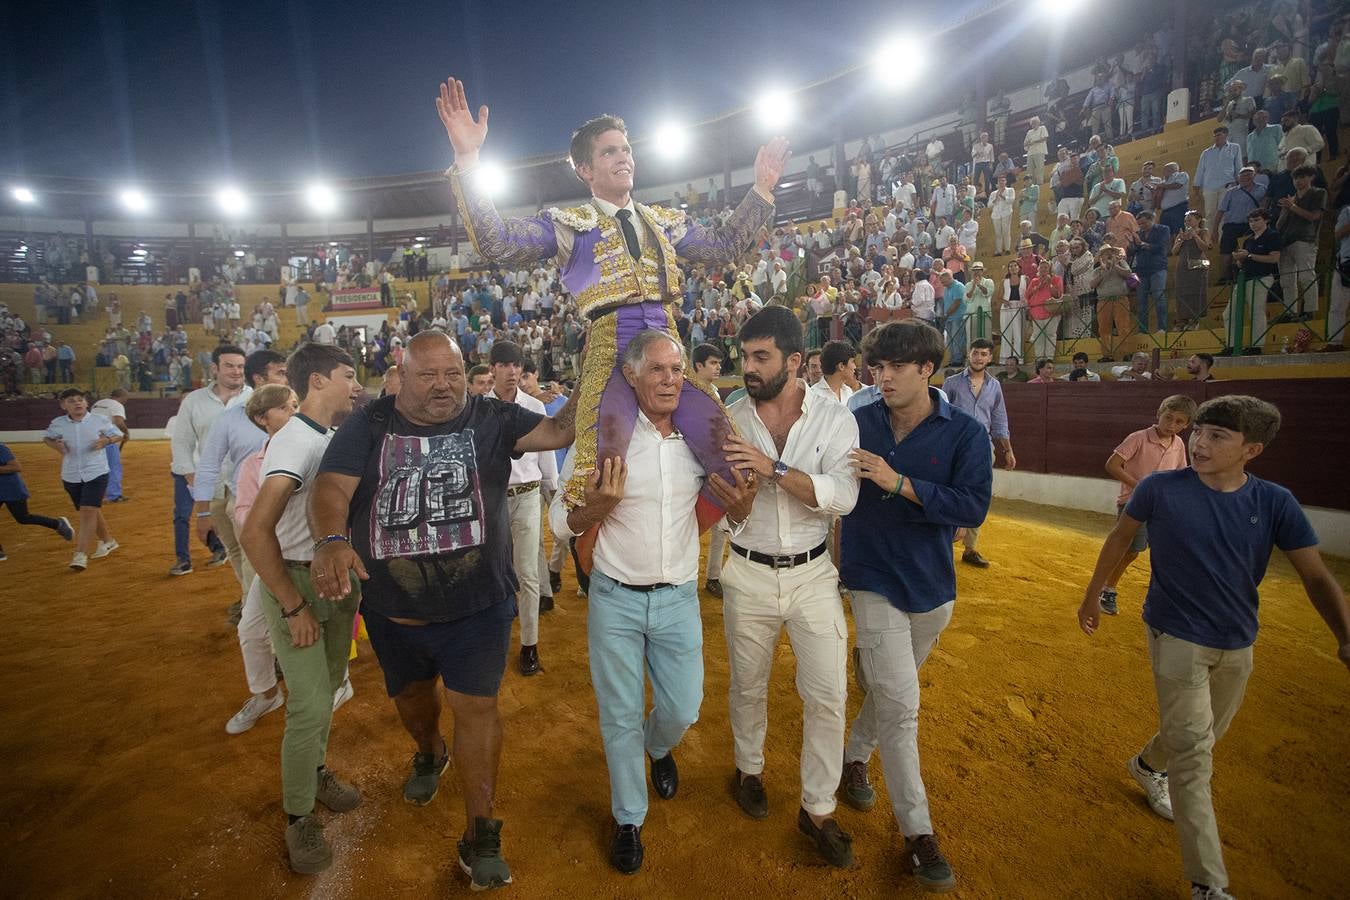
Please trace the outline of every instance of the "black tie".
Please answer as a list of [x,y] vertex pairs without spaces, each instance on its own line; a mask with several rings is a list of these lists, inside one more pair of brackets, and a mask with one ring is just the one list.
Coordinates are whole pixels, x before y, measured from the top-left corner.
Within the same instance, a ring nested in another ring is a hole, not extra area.
[[630,255],[636,260],[640,259],[641,253],[637,235],[635,228],[631,221],[631,211],[627,209],[619,209],[616,214],[619,220]]

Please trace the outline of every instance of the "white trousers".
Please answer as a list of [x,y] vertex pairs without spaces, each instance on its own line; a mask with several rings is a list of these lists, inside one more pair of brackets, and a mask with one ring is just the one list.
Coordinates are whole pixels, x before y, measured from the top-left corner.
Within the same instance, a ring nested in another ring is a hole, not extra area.
[[1216,219],[1220,202],[1225,191],[1221,188],[1212,190],[1206,189],[1201,191],[1205,208],[1205,214],[1207,221],[1212,222]]
[[[546,573],[560,573],[569,552],[569,542],[554,537],[551,552],[545,547],[544,534],[550,530],[546,526],[549,507],[555,492],[541,488],[541,522],[539,544],[539,552],[537,573],[540,584],[540,593],[543,594],[543,580]],[[552,595],[551,583],[547,594]]]
[[1084,201],[1084,197],[1068,197],[1060,200],[1057,206],[1057,215],[1068,215],[1071,220],[1079,219]]
[[706,567],[706,580],[720,580],[723,567],[724,558],[726,554],[727,534],[714,524],[710,534],[709,550]]
[[881,594],[854,590],[851,595],[861,666],[870,688],[852,728],[844,758],[849,762],[866,762],[878,747],[895,817],[902,834],[907,837],[934,833],[921,772],[917,739],[920,692],[918,673],[952,616],[952,601],[926,613],[907,613],[892,606]]
[[541,493],[537,488],[507,498],[512,544],[513,565],[519,585],[517,597],[520,625],[520,641],[523,647],[538,644],[539,605],[540,591],[538,562],[541,522]]
[[1046,319],[1040,320],[1030,319],[1031,338],[1033,346],[1033,359],[1045,358],[1054,359],[1057,351],[1057,333],[1061,315],[1055,315]]
[[838,572],[826,553],[803,565],[778,570],[746,559],[733,551],[722,574],[724,594],[724,621],[730,666],[729,706],[736,767],[745,774],[761,774],[764,768],[763,746],[768,724],[767,695],[773,657],[784,627],[787,631],[796,661],[796,686],[803,705],[802,745],[800,761],[801,805],[808,813],[819,816],[833,814],[842,769],[847,691],[847,626],[838,587]]
[[[263,604],[268,601],[263,596],[263,585],[260,578],[252,577],[245,598],[237,631],[249,691],[254,694],[263,694],[275,688],[277,684],[274,662],[275,658],[268,623],[263,610]],[[252,569],[248,566],[248,574],[252,576]]]
[[1021,306],[1013,307],[1005,303],[1000,306],[999,313],[1001,344],[1000,363],[1010,356],[1015,356],[1019,361],[1023,361],[1024,326],[1026,315],[1026,308]]
[[[1232,307],[1235,301],[1231,299],[1222,312],[1222,320],[1227,338],[1228,346],[1244,348],[1251,346],[1263,347],[1266,341],[1267,323],[1266,306],[1269,292],[1273,284],[1273,276],[1265,276],[1247,280],[1247,291],[1245,317],[1241,335],[1237,329],[1238,323],[1230,322]],[[1250,328],[1245,327],[1249,321]]]
[[992,219],[995,237],[996,255],[1002,255],[1006,253],[1011,253],[1014,247],[1011,236],[1011,214],[1003,217],[996,217]]
[[1326,337],[1329,343],[1346,344],[1345,326],[1347,319],[1347,306],[1350,306],[1350,288],[1341,284],[1339,272],[1333,271],[1331,277],[1331,288]]

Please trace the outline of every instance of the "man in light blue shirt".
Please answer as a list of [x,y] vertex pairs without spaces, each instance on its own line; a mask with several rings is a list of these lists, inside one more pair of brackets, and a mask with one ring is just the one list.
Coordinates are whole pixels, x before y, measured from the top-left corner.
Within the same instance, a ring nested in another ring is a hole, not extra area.
[[106,447],[121,440],[122,433],[107,417],[89,412],[87,397],[80,389],[68,388],[60,394],[60,404],[66,414],[52,420],[43,436],[43,443],[62,455],[61,474],[62,482],[79,515],[79,530],[76,549],[69,566],[76,572],[86,569],[90,558],[105,557],[119,546],[111,536],[101,511],[110,470],[105,452]]
[[1214,143],[1201,153],[1193,181],[1193,189],[1202,195],[1206,217],[1213,222],[1218,212],[1218,205],[1226,188],[1237,181],[1242,164],[1241,149],[1235,144],[1228,141],[1229,129],[1222,125],[1214,128]]
[[[190,486],[197,536],[204,543],[208,543],[212,531],[228,546],[237,544],[233,515],[238,469],[241,463],[266,443],[267,434],[248,417],[245,403],[227,408],[211,422],[199,450],[193,482]],[[288,384],[285,355],[271,350],[259,350],[245,357],[245,381],[254,390],[268,384]],[[231,623],[237,626],[243,601],[255,574],[246,557],[241,552],[238,576],[242,593],[240,599],[231,605],[228,616]],[[227,484],[221,502],[213,504],[223,472]]]
[[1283,137],[1283,128],[1279,125],[1270,125],[1268,111],[1258,109],[1252,117],[1252,130],[1248,133],[1246,141],[1246,155],[1249,163],[1259,162],[1264,172],[1278,172],[1278,146]]
[[[987,369],[993,358],[993,343],[985,338],[971,341],[967,366],[962,372],[945,379],[942,388],[952,406],[976,419],[985,429],[991,440],[991,455],[993,445],[1004,451],[1007,469],[1015,469],[1016,461],[1011,445],[1007,414],[1000,383],[997,379],[988,376]],[[989,564],[977,550],[980,527],[966,527],[964,531],[964,544],[962,562],[985,569]]]

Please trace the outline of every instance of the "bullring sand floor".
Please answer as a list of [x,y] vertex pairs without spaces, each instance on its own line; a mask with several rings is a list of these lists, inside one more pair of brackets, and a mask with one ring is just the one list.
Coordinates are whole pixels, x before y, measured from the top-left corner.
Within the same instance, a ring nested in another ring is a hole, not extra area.
[[[433,805],[416,809],[400,799],[412,746],[400,726],[368,643],[351,669],[356,695],[336,716],[328,763],[364,791],[361,807],[343,816],[322,813],[337,860],[322,876],[294,876],[286,866],[277,759],[284,717],[272,714],[243,736],[227,737],[222,726],[247,696],[235,636],[224,609],[238,591],[228,568],[207,570],[199,548],[197,573],[173,579],[167,442],[139,442],[127,447],[127,503],[106,508],[121,549],[77,575],[66,568],[71,547],[47,530],[19,527],[0,514],[0,538],[11,559],[0,564],[0,597],[6,621],[0,658],[0,756],[8,775],[0,784],[2,894],[18,897],[423,897],[468,894],[467,881],[452,861],[463,813],[452,771]],[[955,618],[922,675],[921,750],[934,819],[964,897],[1186,897],[1173,826],[1151,814],[1123,764],[1152,733],[1156,712],[1138,613],[1147,571],[1138,563],[1122,588],[1122,613],[1091,641],[1078,632],[1073,612],[1110,519],[1103,516],[997,501],[981,542],[991,570],[960,569]],[[855,838],[856,868],[826,869],[796,827],[800,712],[787,640],[780,647],[771,688],[766,780],[772,813],[766,822],[745,819],[728,794],[732,759],[726,695],[728,676],[720,602],[704,595],[706,694],[701,717],[677,751],[683,783],[675,800],[653,800],[645,831],[646,865],[634,878],[619,876],[606,864],[609,814],[607,782],[586,658],[586,607],[568,574],[556,610],[542,617],[542,675],[527,680],[509,669],[500,695],[506,737],[497,806],[515,882],[506,897],[919,897],[906,867],[876,758],[871,769],[881,795],[870,814],[840,807],[839,822]],[[1215,796],[1234,893],[1242,897],[1343,896],[1350,798],[1350,674],[1335,660],[1333,641],[1304,598],[1291,568],[1277,555],[1263,588],[1262,628],[1245,706],[1216,754]],[[56,456],[39,445],[17,445],[36,512],[74,516],[58,481]],[[1350,581],[1350,562],[1335,560],[1332,567],[1343,585]],[[862,699],[851,684],[850,715]]]

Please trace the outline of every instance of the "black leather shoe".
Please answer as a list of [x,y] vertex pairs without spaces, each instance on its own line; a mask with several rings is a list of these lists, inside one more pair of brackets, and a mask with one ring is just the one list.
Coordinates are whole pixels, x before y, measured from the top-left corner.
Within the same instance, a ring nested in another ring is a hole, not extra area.
[[733,775],[732,788],[733,795],[739,807],[749,816],[756,819],[766,819],[769,813],[767,799],[760,776],[756,775],[743,775],[738,768]]
[[978,568],[988,568],[990,564],[978,551],[971,549],[966,549],[962,555],[962,562]]
[[560,573],[549,571],[549,581],[552,592],[554,594],[560,593],[562,589],[562,581]]
[[677,766],[673,756],[673,752],[669,752],[661,759],[652,759],[650,766],[650,777],[656,793],[661,799],[670,799],[674,797],[678,789],[679,779]]
[[519,660],[520,671],[523,676],[532,676],[539,673],[541,669],[540,664],[537,645],[522,645]]
[[851,838],[841,830],[833,818],[826,819],[823,825],[817,826],[805,810],[799,811],[798,825],[800,830],[813,840],[819,853],[832,867],[847,868],[852,866],[854,861]]
[[610,860],[615,869],[626,875],[634,874],[640,869],[644,856],[644,849],[641,840],[641,825],[621,825],[617,827],[611,850]]
[[541,595],[539,601],[539,609],[540,613],[554,610],[554,600],[552,595]]

